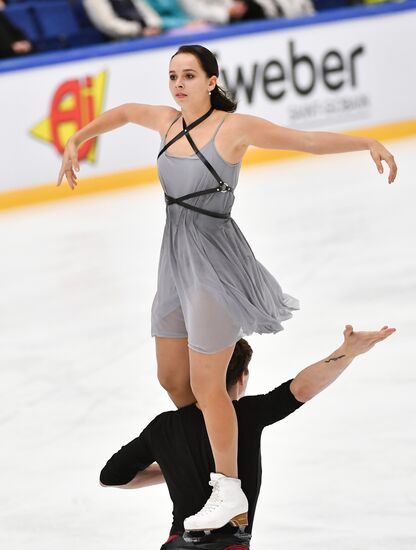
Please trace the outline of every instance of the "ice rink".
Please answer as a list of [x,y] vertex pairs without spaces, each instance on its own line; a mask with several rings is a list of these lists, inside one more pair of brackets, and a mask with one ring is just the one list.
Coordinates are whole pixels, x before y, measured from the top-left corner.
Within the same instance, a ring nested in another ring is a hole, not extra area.
[[[356,360],[334,384],[287,419],[266,429],[263,438],[263,482],[253,533],[252,550],[416,550],[416,369],[414,349],[416,340],[416,231],[415,138],[386,143],[395,156],[399,170],[396,182],[389,186],[386,173],[380,176],[368,152],[311,157],[243,169],[232,214],[262,264],[277,278],[284,291],[299,299],[301,308],[277,335],[252,335],[247,338],[254,350],[248,394],[265,393],[298,373],[302,368],[328,355],[342,343],[344,324],[351,323],[356,330],[376,330],[387,324],[398,331]],[[171,505],[165,485],[131,492],[98,486],[98,475],[105,462],[123,444],[137,436],[156,414],[174,407],[157,382],[154,339],[150,337],[150,308],[156,288],[157,264],[165,217],[165,205],[161,186],[151,185],[0,213],[0,300],[1,428],[0,548],[10,550],[158,550],[168,536],[171,519]]]

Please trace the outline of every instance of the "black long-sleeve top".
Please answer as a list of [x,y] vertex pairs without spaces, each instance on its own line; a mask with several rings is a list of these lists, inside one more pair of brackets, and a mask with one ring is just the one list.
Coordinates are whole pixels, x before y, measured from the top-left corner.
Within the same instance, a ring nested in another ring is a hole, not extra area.
[[[183,523],[185,518],[198,512],[204,505],[213,490],[209,484],[210,472],[215,472],[215,464],[202,412],[195,404],[173,411],[165,412],[154,418],[138,437],[123,447],[109,459],[100,476],[101,482],[105,485],[123,485],[132,480],[138,472],[143,470],[156,461],[159,465],[165,478],[173,504],[173,522],[170,534],[182,534],[184,530]],[[251,534],[257,501],[260,490],[262,473],[260,444],[263,428],[283,419],[304,404],[296,400],[290,390],[291,379],[265,395],[248,396],[233,402],[237,415],[239,432],[238,445],[238,471],[242,484],[242,488],[249,500],[249,524],[245,531]],[[220,530],[227,533],[235,532],[235,528],[228,525]]]

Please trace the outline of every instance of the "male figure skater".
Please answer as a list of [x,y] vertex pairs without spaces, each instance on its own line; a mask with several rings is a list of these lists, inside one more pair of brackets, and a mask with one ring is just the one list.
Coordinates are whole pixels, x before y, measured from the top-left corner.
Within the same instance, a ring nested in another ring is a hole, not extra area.
[[385,326],[380,331],[354,332],[352,325],[346,325],[343,335],[345,341],[332,354],[300,371],[295,377],[266,394],[244,397],[248,379],[248,367],[253,351],[244,338],[238,341],[228,367],[227,376],[227,389],[236,411],[239,429],[238,456],[238,469],[243,489],[249,502],[248,526],[244,535],[229,524],[208,534],[184,533],[183,520],[199,510],[209,497],[208,481],[213,488],[211,499],[213,507],[222,497],[216,481],[222,474],[215,473],[215,466],[202,412],[195,403],[174,411],[164,412],[153,419],[140,435],[113,455],[101,472],[100,481],[103,486],[114,486],[122,488],[138,488],[156,484],[166,481],[173,504],[173,522],[168,540],[160,550],[185,550],[195,548],[202,550],[245,550],[249,548],[254,516],[261,483],[261,466],[260,443],[263,428],[286,417],[330,385],[348,366],[356,356],[367,352],[377,343],[391,335],[396,329]]

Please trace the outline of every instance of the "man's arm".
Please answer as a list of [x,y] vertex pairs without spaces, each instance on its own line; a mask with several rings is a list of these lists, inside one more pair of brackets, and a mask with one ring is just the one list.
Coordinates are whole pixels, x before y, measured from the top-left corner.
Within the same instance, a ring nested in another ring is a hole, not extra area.
[[144,470],[142,471],[138,471],[133,479],[129,482],[125,484],[121,485],[107,485],[100,481],[101,486],[105,487],[109,486],[124,489],[136,489],[143,488],[159,484],[165,483],[165,479],[159,465],[157,463],[153,463]]
[[380,331],[354,332],[352,325],[346,325],[344,332],[344,343],[330,355],[324,359],[311,365],[300,372],[292,381],[290,385],[290,389],[296,399],[301,402],[305,402],[311,399],[331,384],[346,369],[356,356],[367,352],[377,343],[391,335],[397,329],[384,326]]
[[[151,423],[145,428],[139,436],[125,445],[109,459],[100,474],[100,483],[102,486],[125,487],[129,484],[139,483],[139,480],[134,481],[140,472],[144,472],[156,461],[152,446],[152,430],[164,413],[153,419]],[[154,475],[154,469],[150,471],[150,475]]]

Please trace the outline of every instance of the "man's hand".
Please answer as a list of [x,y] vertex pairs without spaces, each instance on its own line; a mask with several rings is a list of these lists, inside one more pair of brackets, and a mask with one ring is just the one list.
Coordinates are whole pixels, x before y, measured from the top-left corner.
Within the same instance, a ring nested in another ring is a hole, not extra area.
[[391,335],[396,329],[384,325],[380,331],[359,332],[354,332],[352,325],[346,325],[344,332],[344,343],[330,355],[302,370],[292,381],[290,387],[292,393],[298,401],[305,402],[311,399],[334,382],[353,360],[356,356],[368,352],[377,343]]
[[346,356],[353,357],[367,352],[377,343],[385,339],[395,332],[396,328],[388,328],[388,326],[384,326],[378,331],[366,331],[354,332],[352,325],[346,325],[344,332],[344,342],[341,347],[340,352],[344,353]]

